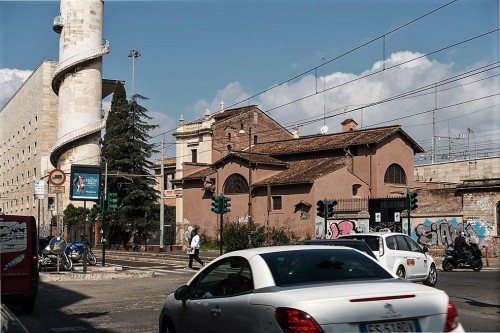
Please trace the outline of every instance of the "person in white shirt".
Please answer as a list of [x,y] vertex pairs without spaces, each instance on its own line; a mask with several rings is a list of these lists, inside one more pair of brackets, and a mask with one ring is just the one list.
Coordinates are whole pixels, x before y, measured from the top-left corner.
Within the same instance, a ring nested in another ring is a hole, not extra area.
[[192,264],[193,266],[193,259],[197,261],[201,266],[205,266],[204,265],[203,261],[199,258],[200,246],[200,237],[197,232],[197,229],[193,229],[191,236],[191,241],[190,246],[189,263],[188,267],[189,269],[193,269]]

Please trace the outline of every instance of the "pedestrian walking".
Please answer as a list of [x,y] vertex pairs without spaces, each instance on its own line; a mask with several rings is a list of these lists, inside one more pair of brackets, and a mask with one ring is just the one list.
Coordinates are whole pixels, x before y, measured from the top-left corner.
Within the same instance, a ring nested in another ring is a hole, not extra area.
[[205,265],[203,261],[199,258],[200,246],[200,238],[197,232],[197,229],[193,229],[191,236],[189,254],[189,263],[188,267],[189,269],[193,269],[192,264],[193,266],[193,259],[197,261],[201,266]]

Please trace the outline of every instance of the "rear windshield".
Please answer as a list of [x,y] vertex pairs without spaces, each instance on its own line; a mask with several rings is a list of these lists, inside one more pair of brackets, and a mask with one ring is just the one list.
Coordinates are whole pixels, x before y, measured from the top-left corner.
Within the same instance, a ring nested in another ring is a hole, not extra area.
[[361,280],[383,279],[392,278],[390,274],[377,263],[364,255],[356,251],[348,249],[304,249],[306,250],[289,251],[261,254],[271,271],[274,279],[277,286],[282,286],[305,283],[307,284],[334,281]]
[[342,239],[352,239],[364,241],[370,248],[373,251],[379,251],[379,237],[377,236],[363,235],[357,235],[353,234],[353,235],[342,236]]

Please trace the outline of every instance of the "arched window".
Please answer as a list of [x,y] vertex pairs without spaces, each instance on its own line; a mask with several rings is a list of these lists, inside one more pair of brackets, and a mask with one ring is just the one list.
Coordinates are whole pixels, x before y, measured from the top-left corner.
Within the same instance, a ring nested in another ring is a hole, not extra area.
[[240,174],[236,173],[234,173],[229,176],[225,181],[223,187],[223,193],[225,194],[229,194],[248,193],[249,189],[247,180]]
[[384,178],[384,183],[402,184],[406,184],[407,182],[407,178],[404,170],[400,165],[396,164],[391,164],[387,169]]

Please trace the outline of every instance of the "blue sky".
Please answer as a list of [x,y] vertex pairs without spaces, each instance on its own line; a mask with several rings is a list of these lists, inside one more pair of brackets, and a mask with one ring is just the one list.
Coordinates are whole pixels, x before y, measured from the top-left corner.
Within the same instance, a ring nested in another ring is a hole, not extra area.
[[[127,93],[131,94],[132,61],[127,55],[132,48],[142,53],[135,61],[135,92],[150,99],[141,103],[160,126],[154,135],[166,132],[166,142],[174,143],[171,131],[176,127],[181,114],[188,121],[202,117],[206,110],[217,113],[222,99],[226,107],[256,104],[289,129],[297,126],[301,134],[319,133],[320,127],[327,124],[330,133],[339,131],[341,122],[347,117],[355,119],[361,127],[399,124],[429,153],[421,158],[429,158],[432,134],[432,108],[436,106],[434,134],[444,140],[438,140],[438,156],[447,156],[451,138],[465,133],[464,139],[453,140],[455,158],[467,145],[467,137],[473,140],[475,152],[499,153],[500,127],[499,63],[499,0],[378,0],[170,1],[108,1],[105,2],[103,38],[110,42],[111,51],[103,60],[103,78],[126,80]],[[59,1],[0,1],[0,105],[4,105],[29,74],[44,58],[57,59],[59,35],[52,31],[52,21],[59,13]],[[384,100],[411,91],[413,95],[391,102],[379,103]],[[428,85],[437,87],[416,94],[414,90]],[[468,78],[450,79],[467,72]],[[172,147],[166,154],[173,157],[174,151]],[[449,84],[437,84],[449,78]],[[484,65],[489,70],[478,71]],[[161,135],[152,140],[160,141]]]

